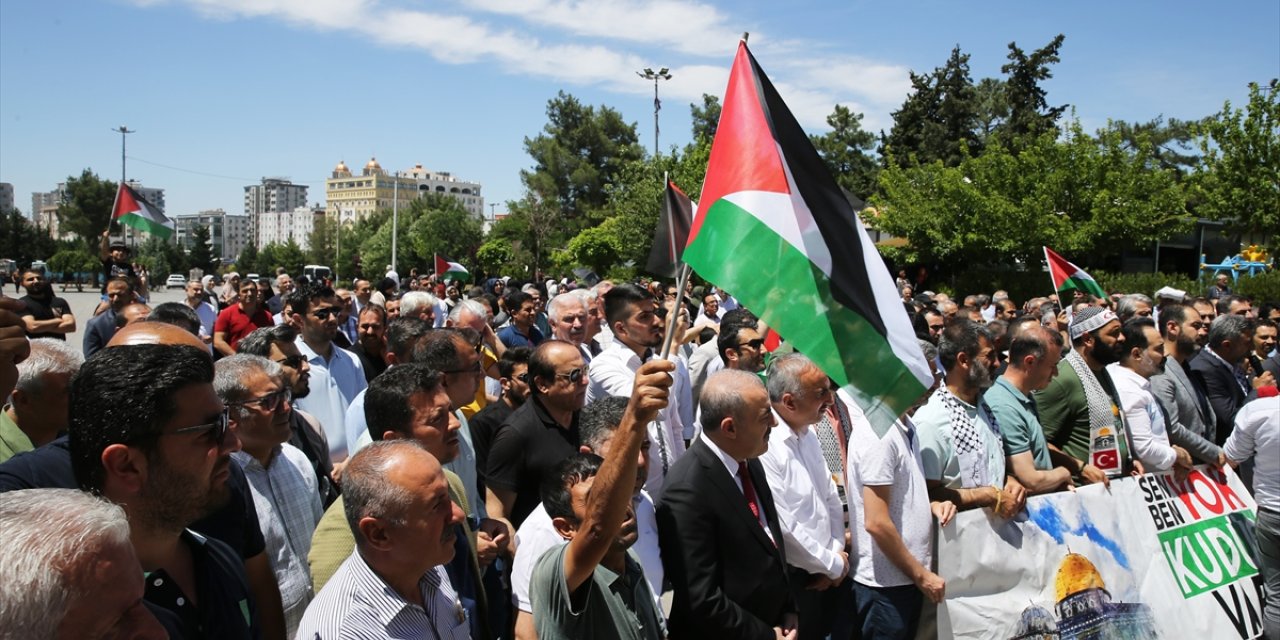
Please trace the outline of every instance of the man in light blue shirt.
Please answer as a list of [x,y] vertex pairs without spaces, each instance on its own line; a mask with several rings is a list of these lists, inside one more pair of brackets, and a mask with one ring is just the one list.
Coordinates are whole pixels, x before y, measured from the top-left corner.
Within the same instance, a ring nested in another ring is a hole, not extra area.
[[331,458],[335,465],[344,461],[348,456],[345,422],[346,411],[353,399],[367,386],[358,357],[332,344],[338,328],[338,317],[342,309],[342,302],[331,288],[320,283],[309,282],[290,294],[287,305],[292,311],[293,321],[300,329],[296,344],[300,352],[310,363],[310,393],[296,402],[297,407],[315,417],[324,429],[329,445]]

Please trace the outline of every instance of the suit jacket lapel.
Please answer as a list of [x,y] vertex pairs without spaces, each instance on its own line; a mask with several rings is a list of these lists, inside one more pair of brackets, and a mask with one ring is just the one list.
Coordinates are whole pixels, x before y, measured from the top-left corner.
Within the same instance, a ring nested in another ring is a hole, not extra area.
[[772,493],[769,487],[766,474],[758,458],[748,461],[748,471],[751,475],[768,525],[773,538],[776,544],[771,543],[771,548],[779,554],[779,559],[785,566],[785,557],[782,544],[783,539],[775,503],[772,498]]
[[1172,367],[1168,367],[1171,377],[1180,388],[1182,392],[1187,394],[1196,408],[1203,424],[1211,426],[1213,421],[1212,410],[1208,405],[1207,399],[1197,386],[1191,381],[1188,374],[1183,365],[1175,361]]
[[[748,507],[744,494],[719,458],[712,450],[699,440],[689,451],[697,455],[705,470],[711,484],[717,488],[740,526],[744,527],[761,544],[771,551],[776,551],[775,546]],[[752,476],[757,495],[776,540],[781,541],[780,533],[776,529],[777,518],[771,496],[768,491],[763,472],[758,461],[753,460],[748,462],[748,471]]]

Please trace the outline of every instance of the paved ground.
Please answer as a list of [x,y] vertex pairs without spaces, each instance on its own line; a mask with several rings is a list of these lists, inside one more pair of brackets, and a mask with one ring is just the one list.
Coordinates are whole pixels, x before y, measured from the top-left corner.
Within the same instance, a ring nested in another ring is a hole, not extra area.
[[[78,347],[82,345],[84,328],[92,317],[93,312],[100,299],[100,295],[95,288],[92,292],[87,286],[83,292],[77,292],[74,287],[70,287],[67,291],[63,292],[60,285],[54,285],[54,295],[67,300],[76,319],[77,325],[77,332],[68,335],[68,342]],[[184,300],[184,291],[179,289],[167,290],[162,289],[158,291],[153,290],[149,304],[153,305],[165,302]],[[12,284],[5,285],[4,296],[15,297],[15,296]],[[16,296],[26,295],[24,291]]]

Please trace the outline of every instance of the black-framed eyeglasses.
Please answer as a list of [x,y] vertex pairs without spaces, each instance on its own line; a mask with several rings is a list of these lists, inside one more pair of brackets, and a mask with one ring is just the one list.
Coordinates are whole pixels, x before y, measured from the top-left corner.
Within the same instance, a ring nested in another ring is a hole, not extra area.
[[295,355],[285,356],[283,359],[275,361],[283,367],[294,369],[300,369],[305,362],[307,362],[307,358],[300,354]]
[[220,445],[224,440],[229,427],[229,416],[228,409],[224,407],[213,422],[181,428],[171,432],[160,434],[163,435],[181,435],[191,433],[209,433],[212,437],[213,442]]
[[310,313],[317,319],[323,321],[329,319],[330,317],[339,315],[342,311],[341,307],[333,306],[335,307],[326,307],[317,309]]
[[281,408],[283,404],[292,400],[292,391],[287,387],[261,397],[238,402],[230,403],[229,406],[245,406],[255,404],[269,412],[274,412]]
[[555,373],[555,379],[563,379],[567,380],[573,384],[580,384],[588,374],[588,366],[584,366],[580,368],[576,368],[567,373]]
[[759,350],[764,345],[765,341],[763,338],[756,338],[748,341],[739,343],[738,346],[740,348],[746,346],[750,347],[753,349]]

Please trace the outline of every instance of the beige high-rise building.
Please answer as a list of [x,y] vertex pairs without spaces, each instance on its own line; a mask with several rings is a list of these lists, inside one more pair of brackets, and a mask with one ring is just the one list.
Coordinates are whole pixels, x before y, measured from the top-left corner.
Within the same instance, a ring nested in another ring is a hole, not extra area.
[[479,183],[460,180],[445,172],[431,172],[419,164],[396,175],[383,169],[375,159],[370,159],[358,176],[353,174],[343,162],[339,162],[326,182],[326,215],[339,217],[344,222],[353,222],[382,209],[390,209],[396,200],[404,206],[428,193],[447,195],[458,199],[469,213],[479,219],[483,219],[484,203]]

